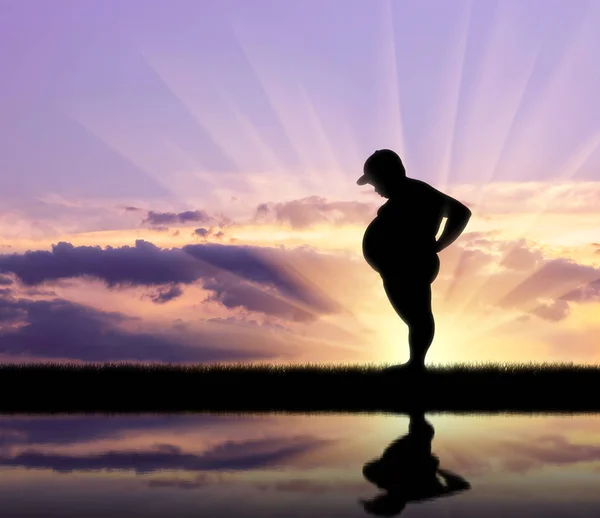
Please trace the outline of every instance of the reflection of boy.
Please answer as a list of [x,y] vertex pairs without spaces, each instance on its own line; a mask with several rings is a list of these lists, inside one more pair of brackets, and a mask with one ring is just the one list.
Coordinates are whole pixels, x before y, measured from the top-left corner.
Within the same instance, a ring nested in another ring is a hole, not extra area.
[[431,452],[431,444],[434,434],[433,426],[421,415],[411,416],[408,434],[395,441],[386,448],[381,457],[364,465],[363,472],[365,478],[386,492],[362,503],[366,511],[372,514],[382,516],[393,516],[399,514],[409,502],[448,496],[457,492],[471,488],[469,483],[461,477],[447,470],[439,469],[439,459]]

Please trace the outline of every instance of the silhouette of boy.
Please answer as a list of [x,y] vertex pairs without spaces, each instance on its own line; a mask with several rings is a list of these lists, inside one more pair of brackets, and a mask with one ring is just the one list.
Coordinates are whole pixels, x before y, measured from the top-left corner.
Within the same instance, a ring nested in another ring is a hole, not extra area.
[[[437,276],[440,264],[437,254],[457,239],[468,223],[471,212],[466,206],[422,181],[406,177],[405,168],[399,156],[391,150],[382,149],[374,152],[365,162],[362,176],[357,181],[358,185],[371,184],[379,195],[389,200],[379,208],[376,218],[370,223],[365,232],[362,245],[365,259],[382,277],[384,289],[394,309],[409,328],[409,340],[410,358],[406,364],[393,368],[415,372],[424,371],[426,354],[433,340],[435,327],[431,304],[431,284]],[[440,238],[435,239],[444,216],[447,220]]]

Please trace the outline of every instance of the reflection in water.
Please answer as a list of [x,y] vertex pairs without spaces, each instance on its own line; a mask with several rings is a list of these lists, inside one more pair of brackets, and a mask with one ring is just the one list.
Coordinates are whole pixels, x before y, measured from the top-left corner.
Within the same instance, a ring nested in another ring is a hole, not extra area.
[[[367,514],[423,518],[442,516],[501,518],[508,516],[598,518],[600,510],[600,416],[500,416],[412,415],[408,421],[405,416],[373,415],[190,415],[86,416],[0,416],[0,508],[3,516],[36,516],[70,518],[92,518],[188,516],[209,517],[221,516],[302,518],[312,516],[366,518]],[[408,434],[393,440],[408,426]]]
[[368,513],[380,516],[394,516],[402,512],[407,503],[446,496],[471,488],[466,480],[450,471],[439,468],[439,459],[432,452],[432,442],[434,435],[434,428],[425,418],[423,413],[410,415],[409,432],[389,445],[380,457],[364,465],[363,476],[385,492],[369,500],[362,500],[364,508]]

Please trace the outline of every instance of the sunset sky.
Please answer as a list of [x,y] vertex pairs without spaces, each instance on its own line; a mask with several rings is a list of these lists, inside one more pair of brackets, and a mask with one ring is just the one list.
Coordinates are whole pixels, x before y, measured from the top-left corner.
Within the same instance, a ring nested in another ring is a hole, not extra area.
[[428,359],[431,363],[552,361],[599,362],[600,323],[600,15],[599,1],[566,0],[251,0],[0,0],[0,361],[301,362],[395,362],[407,359],[407,330],[386,300],[379,277],[361,256],[361,235],[382,201],[369,186],[356,186],[365,158],[378,148],[392,148],[402,156],[409,176],[420,179],[468,204],[474,214],[462,238],[439,255],[443,266],[433,286],[437,334]]

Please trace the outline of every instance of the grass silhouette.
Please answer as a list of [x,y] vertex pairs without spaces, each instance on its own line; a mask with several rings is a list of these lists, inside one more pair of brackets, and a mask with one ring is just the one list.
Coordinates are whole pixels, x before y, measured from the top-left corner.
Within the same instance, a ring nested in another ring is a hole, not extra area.
[[600,366],[544,363],[536,364],[462,364],[429,367],[428,372],[419,378],[385,372],[386,365],[269,365],[263,364],[219,365],[141,364],[134,363],[68,364],[0,364],[0,413],[153,412],[405,412],[418,408],[433,412],[551,412],[563,413],[600,411]]

